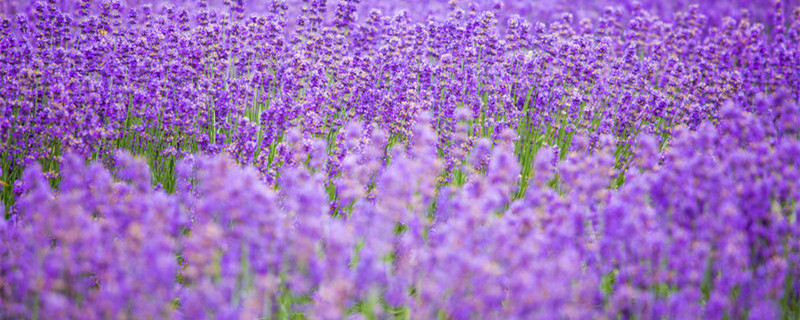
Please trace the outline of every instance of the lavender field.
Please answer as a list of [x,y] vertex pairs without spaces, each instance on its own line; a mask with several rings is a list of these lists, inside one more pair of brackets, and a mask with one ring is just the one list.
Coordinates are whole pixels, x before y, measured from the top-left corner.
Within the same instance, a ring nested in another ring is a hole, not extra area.
[[800,319],[800,2],[796,0],[599,0],[499,1],[219,0],[167,1],[125,0],[5,0],[0,7],[0,319]]

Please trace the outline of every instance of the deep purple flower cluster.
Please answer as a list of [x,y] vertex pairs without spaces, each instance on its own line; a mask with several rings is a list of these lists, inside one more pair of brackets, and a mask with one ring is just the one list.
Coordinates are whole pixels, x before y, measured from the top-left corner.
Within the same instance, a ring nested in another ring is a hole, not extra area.
[[[523,160],[523,178],[529,176],[531,158],[542,145],[556,145],[564,155],[575,132],[588,132],[592,149],[604,133],[629,146],[641,132],[662,135],[662,144],[671,129],[682,124],[694,128],[705,119],[715,117],[724,100],[752,106],[755,94],[787,88],[796,100],[800,91],[798,45],[800,23],[780,0],[771,6],[754,6],[755,16],[771,15],[765,25],[746,10],[738,19],[717,17],[718,11],[696,6],[664,19],[647,10],[651,5],[611,6],[580,22],[567,13],[551,23],[529,22],[518,14],[501,21],[511,6],[480,12],[481,6],[449,6],[448,14],[423,18],[402,10],[395,13],[373,10],[358,19],[358,1],[341,1],[330,11],[325,1],[304,1],[296,21],[285,1],[272,1],[245,17],[245,8],[257,5],[233,0],[218,6],[201,1],[186,7],[167,5],[124,6],[121,1],[37,2],[28,12],[2,18],[1,63],[3,178],[10,182],[18,179],[24,166],[38,160],[51,179],[58,179],[58,164],[65,149],[93,159],[108,159],[119,147],[146,157],[158,180],[170,192],[174,187],[174,162],[189,153],[229,154],[242,164],[255,164],[267,182],[274,183],[283,136],[289,127],[302,127],[304,132],[334,142],[346,119],[358,118],[388,131],[392,138],[407,139],[413,119],[422,110],[430,110],[449,182],[462,162],[459,157],[474,146],[476,136],[496,140],[505,128],[515,128],[521,137],[514,150]],[[4,203],[13,201],[10,192],[3,192]]]
[[689,6],[682,1],[476,1],[424,1],[413,7],[402,1],[368,3],[355,0],[147,2],[110,0],[11,2],[0,5],[0,191],[0,318],[156,318],[473,319],[794,319],[800,317],[800,12],[790,1],[703,1]]

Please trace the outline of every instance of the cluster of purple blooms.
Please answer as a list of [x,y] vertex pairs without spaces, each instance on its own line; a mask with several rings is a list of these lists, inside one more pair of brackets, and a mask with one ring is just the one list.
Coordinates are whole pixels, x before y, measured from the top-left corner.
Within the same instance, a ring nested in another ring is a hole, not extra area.
[[32,3],[11,1],[0,4],[0,268],[0,318],[59,319],[203,319],[385,319],[800,319],[800,8],[782,0],[756,1],[440,1],[360,3],[356,0],[185,1],[51,0]]

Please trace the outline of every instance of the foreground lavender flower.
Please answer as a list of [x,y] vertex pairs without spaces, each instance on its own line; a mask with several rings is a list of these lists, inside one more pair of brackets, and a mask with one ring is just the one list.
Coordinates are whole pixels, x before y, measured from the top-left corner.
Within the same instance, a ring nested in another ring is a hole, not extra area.
[[0,225],[0,318],[271,318],[558,319],[633,318],[794,319],[800,317],[800,233],[797,204],[800,194],[800,12],[788,1],[738,3],[750,11],[732,12],[736,4],[620,1],[554,3],[563,13],[517,1],[425,3],[401,12],[405,2],[311,1],[204,1],[142,5],[134,1],[4,2],[0,38],[0,170],[4,216]]
[[96,162],[86,165],[77,155],[66,155],[59,190],[52,190],[38,164],[26,169],[23,180],[25,189],[13,218],[2,225],[2,311],[8,317],[133,317],[242,318],[289,315],[299,311],[311,318],[340,318],[350,314],[384,318],[399,309],[415,318],[586,318],[632,316],[639,318],[728,317],[774,318],[791,317],[797,312],[800,247],[796,202],[800,188],[795,178],[800,160],[800,141],[797,134],[776,131],[775,114],[798,108],[796,102],[782,102],[758,113],[727,103],[720,111],[719,130],[706,121],[695,132],[679,129],[661,161],[653,135],[642,136],[634,149],[635,161],[618,191],[605,189],[614,179],[610,148],[590,152],[577,150],[558,163],[555,177],[551,152],[541,152],[535,161],[534,179],[520,199],[511,200],[519,167],[508,144],[493,146],[486,172],[470,171],[463,186],[452,186],[431,196],[423,168],[436,168],[437,158],[426,155],[434,138],[426,116],[418,117],[414,140],[404,147],[394,147],[389,165],[378,173],[373,187],[352,197],[354,204],[337,216],[329,215],[323,173],[301,164],[282,169],[277,192],[261,182],[254,166],[242,168],[226,158],[193,158],[178,165],[180,189],[173,195],[151,188],[146,164],[125,154],[116,155],[118,169],[112,174]]

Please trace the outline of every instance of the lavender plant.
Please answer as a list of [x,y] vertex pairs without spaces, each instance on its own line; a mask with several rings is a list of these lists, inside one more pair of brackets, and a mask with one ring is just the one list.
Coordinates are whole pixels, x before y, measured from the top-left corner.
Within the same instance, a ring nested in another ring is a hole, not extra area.
[[4,219],[0,221],[0,318],[89,318],[536,319],[745,319],[797,319],[800,315],[800,230],[797,202],[800,196],[800,10],[789,1],[669,2],[625,1],[529,3],[525,1],[459,3],[450,1],[360,3],[356,0],[178,2],[53,0],[32,3],[11,1],[0,6],[0,177]]

